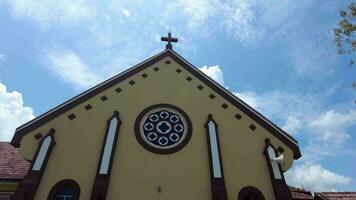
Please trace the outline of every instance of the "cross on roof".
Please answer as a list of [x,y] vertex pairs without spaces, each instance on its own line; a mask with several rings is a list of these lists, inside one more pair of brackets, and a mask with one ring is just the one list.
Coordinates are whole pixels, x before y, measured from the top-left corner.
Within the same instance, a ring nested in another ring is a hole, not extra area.
[[161,37],[161,41],[167,41],[166,48],[167,49],[172,49],[172,45],[171,42],[178,42],[178,39],[173,37],[171,37],[171,32],[168,32],[168,37]]

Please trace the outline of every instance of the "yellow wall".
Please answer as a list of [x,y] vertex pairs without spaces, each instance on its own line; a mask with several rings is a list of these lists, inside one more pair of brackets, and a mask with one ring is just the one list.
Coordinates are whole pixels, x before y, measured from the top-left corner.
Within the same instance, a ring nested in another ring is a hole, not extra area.
[[0,192],[15,192],[18,185],[18,183],[16,182],[0,182]]
[[[264,140],[268,137],[275,147],[282,146],[285,150],[284,154],[286,159],[284,167],[286,171],[292,164],[293,158],[291,149],[286,146],[266,130],[195,78],[190,82],[186,80],[186,76],[192,76],[172,60],[170,66],[164,63],[165,59],[154,65],[161,69],[155,72],[152,66],[142,72],[96,96],[32,132],[23,138],[21,144],[21,153],[28,159],[32,159],[38,144],[33,135],[39,132],[46,133],[51,128],[55,128],[55,134],[56,144],[51,155],[35,199],[46,199],[49,192],[53,185],[63,179],[74,179],[79,183],[81,190],[81,200],[89,199],[96,172],[106,126],[106,120],[112,116],[114,110],[118,110],[122,121],[111,176],[107,199],[136,199],[205,200],[210,198],[210,176],[206,134],[204,126],[209,113],[213,114],[214,120],[218,122],[221,152],[226,185],[229,199],[236,199],[240,189],[245,186],[253,186],[261,190],[266,199],[274,200],[273,191],[263,151],[265,146]],[[136,118],[141,111],[152,104],[165,103],[177,106],[187,113],[193,124],[193,131],[191,140],[183,149],[173,154],[165,155],[154,154],[144,149],[136,140],[133,127]],[[251,122],[257,126],[255,132],[248,128]],[[75,113],[76,117],[73,121],[66,117],[71,113]],[[89,103],[94,107],[88,111],[83,107]],[[234,116],[238,112],[243,116],[241,120],[237,120]],[[100,100],[101,95],[105,95],[109,98],[104,102]],[[116,87],[121,87],[123,91],[119,93],[114,92]],[[228,105],[227,110],[220,107],[224,102]],[[211,100],[208,96],[213,93],[217,98]],[[129,85],[129,80],[134,80],[137,84]],[[203,90],[196,89],[199,84],[204,86]],[[162,187],[162,193],[157,192],[158,185]],[[148,78],[141,78],[142,73],[148,74]],[[182,73],[176,73],[177,67],[181,69]]]

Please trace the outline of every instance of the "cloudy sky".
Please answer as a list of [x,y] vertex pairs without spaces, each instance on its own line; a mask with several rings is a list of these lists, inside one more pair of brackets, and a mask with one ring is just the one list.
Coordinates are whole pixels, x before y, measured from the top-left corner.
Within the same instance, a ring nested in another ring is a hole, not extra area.
[[229,1],[213,0],[144,1],[114,0],[110,1],[86,0],[69,1],[63,0],[0,0],[0,140],[10,141],[16,127],[94,85],[163,50],[165,45],[160,42],[160,36],[165,35],[170,27],[174,36],[179,37],[179,43],[174,45],[176,51],[196,66],[219,82],[291,134],[299,141],[303,156],[286,175],[288,184],[317,191],[334,190],[356,190],[356,106],[353,102],[356,92],[351,87],[352,80],[356,79],[355,67],[351,68],[347,66],[348,58],[337,55],[337,50],[333,42],[333,28],[337,23],[339,10],[346,7],[350,1],[342,0],[233,0]]

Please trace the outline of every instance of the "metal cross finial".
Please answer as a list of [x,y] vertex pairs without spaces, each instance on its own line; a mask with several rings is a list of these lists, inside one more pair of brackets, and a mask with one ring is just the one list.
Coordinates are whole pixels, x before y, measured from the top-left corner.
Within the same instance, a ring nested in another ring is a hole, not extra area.
[[161,37],[161,41],[167,41],[166,48],[167,49],[172,49],[172,45],[171,42],[178,42],[178,39],[176,38],[171,37],[171,33],[169,30],[168,35],[168,37]]

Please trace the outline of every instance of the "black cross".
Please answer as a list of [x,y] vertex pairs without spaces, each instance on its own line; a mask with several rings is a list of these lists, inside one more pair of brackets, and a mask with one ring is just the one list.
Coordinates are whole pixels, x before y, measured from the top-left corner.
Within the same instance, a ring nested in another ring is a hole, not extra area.
[[161,41],[167,41],[168,43],[166,45],[166,49],[172,49],[172,45],[171,42],[178,42],[178,39],[176,38],[171,37],[171,33],[169,31],[168,33],[168,37],[161,37]]

